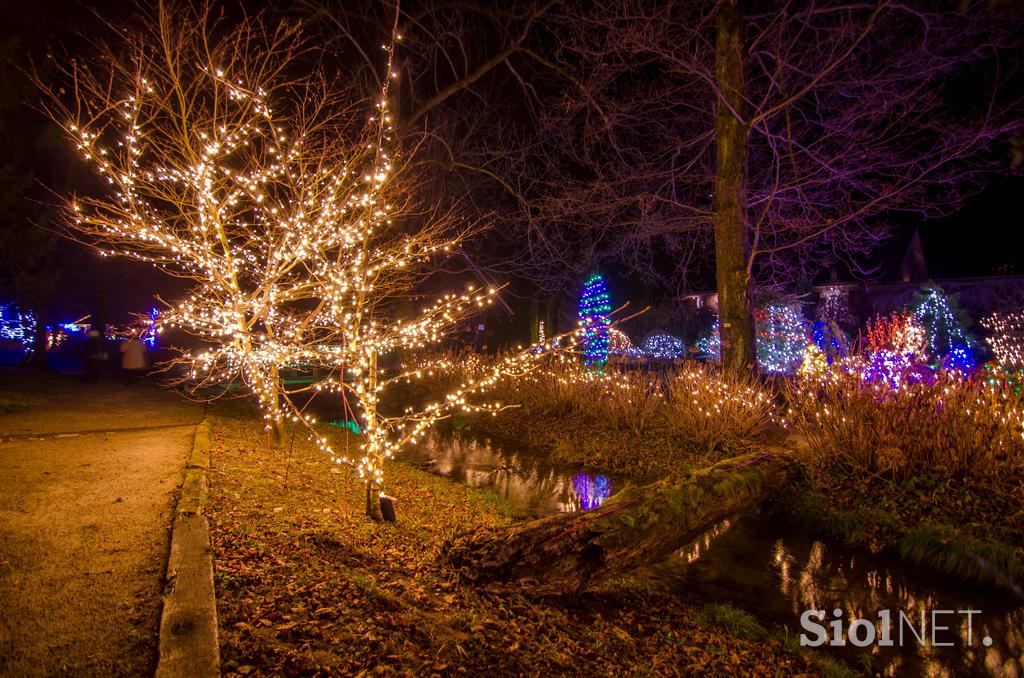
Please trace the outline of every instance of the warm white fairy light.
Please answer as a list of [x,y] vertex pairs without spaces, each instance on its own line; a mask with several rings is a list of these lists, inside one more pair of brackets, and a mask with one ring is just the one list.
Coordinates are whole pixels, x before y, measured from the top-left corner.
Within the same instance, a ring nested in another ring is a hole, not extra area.
[[990,334],[986,339],[999,365],[1004,369],[1015,371],[1024,369],[1024,313],[1003,313],[995,312],[981,321],[982,326],[989,330]]

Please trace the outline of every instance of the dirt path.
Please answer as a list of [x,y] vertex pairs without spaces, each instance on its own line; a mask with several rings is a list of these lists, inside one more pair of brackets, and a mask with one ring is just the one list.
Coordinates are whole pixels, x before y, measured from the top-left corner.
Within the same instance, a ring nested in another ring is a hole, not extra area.
[[84,385],[69,381],[47,403],[28,411],[0,416],[0,675],[151,675],[155,665],[161,588],[168,546],[170,515],[195,425],[202,417],[202,408],[163,391],[142,386],[127,388],[119,384]]

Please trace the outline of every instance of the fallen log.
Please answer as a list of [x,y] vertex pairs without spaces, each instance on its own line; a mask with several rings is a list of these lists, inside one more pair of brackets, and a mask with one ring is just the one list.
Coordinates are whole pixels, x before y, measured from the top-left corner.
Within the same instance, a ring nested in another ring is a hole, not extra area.
[[465,581],[492,592],[520,592],[544,596],[579,592],[602,580],[658,561],[696,538],[719,521],[751,508],[784,482],[796,468],[791,456],[784,452],[760,452],[730,459],[707,468],[669,477],[646,486],[628,488],[611,497],[600,508],[586,512],[557,514],[523,524],[494,528],[484,528],[455,537],[443,551],[443,556]]

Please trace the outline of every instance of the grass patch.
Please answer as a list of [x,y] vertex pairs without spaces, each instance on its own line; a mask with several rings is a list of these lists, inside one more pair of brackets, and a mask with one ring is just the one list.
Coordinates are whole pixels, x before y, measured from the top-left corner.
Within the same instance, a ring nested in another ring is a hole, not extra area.
[[767,636],[767,631],[761,625],[754,616],[727,603],[713,603],[704,606],[700,611],[709,624],[720,628],[731,635],[748,640],[756,640]]
[[45,398],[18,393],[14,393],[6,391],[0,391],[0,414],[6,414],[20,412],[30,410],[47,402]]
[[70,378],[36,369],[35,368],[0,368],[0,415],[28,411],[45,404],[51,400],[55,394],[68,390],[73,384]]
[[1011,546],[999,543],[987,542],[957,532],[949,527],[930,525],[910,529],[904,534],[897,547],[897,551],[902,559],[920,565],[926,565],[941,572],[953,575],[961,579],[1005,587],[1020,587],[1024,579],[1024,562]]

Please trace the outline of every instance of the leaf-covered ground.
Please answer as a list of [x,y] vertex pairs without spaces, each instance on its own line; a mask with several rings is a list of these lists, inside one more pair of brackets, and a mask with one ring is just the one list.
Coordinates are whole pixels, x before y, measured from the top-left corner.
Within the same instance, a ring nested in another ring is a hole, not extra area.
[[484,674],[503,675],[816,675],[808,659],[788,652],[781,640],[766,636],[748,641],[696,607],[644,587],[642,575],[571,600],[542,600],[484,595],[463,584],[438,560],[443,541],[456,531],[509,521],[501,500],[396,463],[387,467],[388,493],[398,498],[398,524],[375,524],[365,518],[363,490],[347,470],[333,469],[324,456],[297,438],[293,448],[269,449],[254,420],[222,412],[213,416],[214,449],[209,512],[212,520],[223,671],[228,675]]

